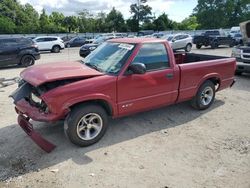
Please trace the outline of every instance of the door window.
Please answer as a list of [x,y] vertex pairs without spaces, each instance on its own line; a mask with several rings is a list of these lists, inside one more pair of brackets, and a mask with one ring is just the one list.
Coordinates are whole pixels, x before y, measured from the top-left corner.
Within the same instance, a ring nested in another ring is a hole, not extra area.
[[164,44],[160,43],[149,43],[147,44],[143,44],[137,55],[133,61],[132,63],[141,63],[145,64],[147,72],[148,71],[158,70],[161,69],[165,69],[169,67],[169,61],[167,52]]
[[35,42],[46,42],[45,38],[39,38],[35,40],[37,41]]

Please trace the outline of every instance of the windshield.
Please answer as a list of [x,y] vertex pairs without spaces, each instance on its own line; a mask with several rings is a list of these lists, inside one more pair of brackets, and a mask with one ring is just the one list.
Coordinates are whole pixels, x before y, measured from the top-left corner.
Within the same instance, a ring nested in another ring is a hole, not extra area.
[[173,37],[174,36],[167,36],[167,40],[170,41],[172,41]]
[[135,45],[123,43],[119,43],[105,42],[95,50],[88,56],[86,58],[84,61],[85,65],[86,65],[95,69],[101,72],[109,73],[111,74],[115,74],[119,73],[127,58],[128,58],[132,51]]

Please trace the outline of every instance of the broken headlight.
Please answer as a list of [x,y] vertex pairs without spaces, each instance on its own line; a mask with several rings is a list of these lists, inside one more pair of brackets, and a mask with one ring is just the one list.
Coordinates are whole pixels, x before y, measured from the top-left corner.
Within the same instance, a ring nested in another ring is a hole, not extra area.
[[33,102],[40,104],[42,103],[42,99],[41,99],[35,95],[36,94],[31,93],[31,98]]

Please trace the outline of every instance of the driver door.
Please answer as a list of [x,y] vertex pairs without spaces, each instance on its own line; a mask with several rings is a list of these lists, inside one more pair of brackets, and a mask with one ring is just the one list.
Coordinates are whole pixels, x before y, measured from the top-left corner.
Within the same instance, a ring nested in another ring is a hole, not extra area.
[[173,67],[170,66],[169,59],[165,45],[162,43],[147,43],[142,45],[138,53],[134,59],[131,63],[141,63],[145,64],[147,70],[145,74],[125,74],[118,77],[117,91],[118,107],[119,115],[126,115],[128,114],[146,110],[168,104],[174,103],[177,98],[178,92],[178,87],[179,79],[178,75],[175,75]]

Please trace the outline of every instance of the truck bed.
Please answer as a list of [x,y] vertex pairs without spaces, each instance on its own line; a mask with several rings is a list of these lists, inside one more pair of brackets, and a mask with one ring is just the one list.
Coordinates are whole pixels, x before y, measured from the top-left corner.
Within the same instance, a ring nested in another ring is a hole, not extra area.
[[207,55],[203,54],[187,53],[175,53],[174,56],[175,56],[176,64],[181,64],[192,63],[196,63],[201,61],[205,61],[216,60],[229,58],[224,56]]
[[217,78],[213,81],[220,83],[219,84],[218,90],[221,90],[230,86],[234,79],[234,74],[236,67],[236,62],[235,58],[232,58],[220,56],[207,55],[190,53],[179,53],[175,55],[175,60],[178,65],[180,72],[181,77],[180,78],[179,93],[178,102],[187,100],[192,98],[196,93],[198,89],[203,82],[209,78]]

